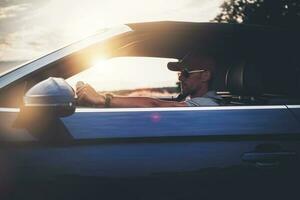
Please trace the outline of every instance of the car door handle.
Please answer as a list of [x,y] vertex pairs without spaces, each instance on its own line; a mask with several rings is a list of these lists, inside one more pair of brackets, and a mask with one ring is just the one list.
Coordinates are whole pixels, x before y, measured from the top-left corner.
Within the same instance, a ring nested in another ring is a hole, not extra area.
[[258,167],[276,167],[280,165],[280,163],[290,160],[292,160],[296,158],[297,156],[296,152],[246,152],[248,153],[244,153],[241,158],[243,160],[242,161],[255,164]]

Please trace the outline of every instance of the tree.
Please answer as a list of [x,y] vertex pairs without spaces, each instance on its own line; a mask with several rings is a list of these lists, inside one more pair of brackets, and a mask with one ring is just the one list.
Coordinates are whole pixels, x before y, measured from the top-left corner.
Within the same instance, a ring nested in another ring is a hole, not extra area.
[[215,17],[215,21],[220,22],[238,23],[266,25],[282,27],[292,27],[297,28],[300,24],[300,0],[226,0],[221,6],[221,13]]

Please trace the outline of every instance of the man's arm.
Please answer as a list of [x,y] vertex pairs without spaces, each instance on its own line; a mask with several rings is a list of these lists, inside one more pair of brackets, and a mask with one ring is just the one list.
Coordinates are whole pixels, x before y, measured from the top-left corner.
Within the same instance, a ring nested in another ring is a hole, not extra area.
[[[152,98],[146,97],[112,97],[110,101],[110,103],[109,107],[125,108],[132,107],[183,107],[188,105],[184,102],[168,101]],[[84,85],[77,88],[76,93],[78,97],[78,100],[79,104],[90,104],[94,105],[98,107],[105,107],[105,97],[102,95],[97,93],[92,87],[87,84]]]
[[188,105],[184,102],[168,101],[153,98],[145,97],[113,97],[111,100],[111,107],[154,107],[183,107]]

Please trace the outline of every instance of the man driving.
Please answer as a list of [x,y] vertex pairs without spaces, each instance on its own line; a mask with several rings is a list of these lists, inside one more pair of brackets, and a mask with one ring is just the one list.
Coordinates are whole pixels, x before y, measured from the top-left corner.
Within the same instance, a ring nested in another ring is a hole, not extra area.
[[79,105],[84,105],[88,104],[97,107],[127,108],[138,107],[176,107],[199,106],[218,106],[221,99],[221,97],[217,95],[215,91],[211,90],[211,84],[215,70],[216,64],[215,60],[212,56],[199,53],[190,53],[183,58],[181,62],[168,62],[168,70],[179,72],[179,79],[181,87],[181,93],[182,101],[169,101],[146,97],[119,97],[108,94],[106,95],[102,95],[96,92],[94,88],[87,84],[77,84],[76,92]]

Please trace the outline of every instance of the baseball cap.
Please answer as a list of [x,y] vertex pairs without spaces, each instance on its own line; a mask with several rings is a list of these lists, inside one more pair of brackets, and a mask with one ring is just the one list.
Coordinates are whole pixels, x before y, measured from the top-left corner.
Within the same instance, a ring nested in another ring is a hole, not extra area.
[[167,65],[168,69],[172,71],[181,71],[185,69],[187,69],[190,71],[204,69],[202,70],[207,70],[212,72],[212,74],[215,70],[216,61],[215,60],[213,57],[214,56],[209,55],[199,52],[193,52],[186,54],[181,61],[177,62],[169,62]]

